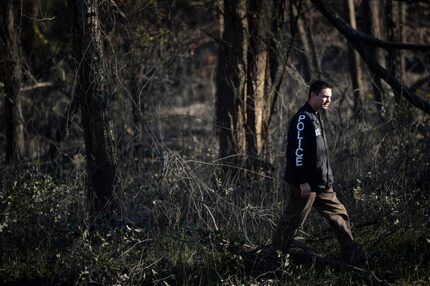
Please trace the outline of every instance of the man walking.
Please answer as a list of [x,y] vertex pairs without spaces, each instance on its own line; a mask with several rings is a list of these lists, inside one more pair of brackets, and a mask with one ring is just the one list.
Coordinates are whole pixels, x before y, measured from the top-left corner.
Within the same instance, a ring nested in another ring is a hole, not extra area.
[[279,221],[273,235],[273,247],[286,253],[297,232],[298,228],[302,227],[313,205],[318,211],[329,223],[333,229],[340,244],[343,255],[349,263],[362,266],[367,264],[366,254],[359,248],[353,237],[347,212],[343,204],[337,199],[336,194],[332,189],[333,177],[328,154],[326,135],[320,115],[320,111],[327,109],[331,102],[333,85],[324,81],[317,80],[311,84],[308,95],[308,100],[293,117],[289,127],[287,141],[287,160],[285,174],[285,179],[289,186],[288,198]]

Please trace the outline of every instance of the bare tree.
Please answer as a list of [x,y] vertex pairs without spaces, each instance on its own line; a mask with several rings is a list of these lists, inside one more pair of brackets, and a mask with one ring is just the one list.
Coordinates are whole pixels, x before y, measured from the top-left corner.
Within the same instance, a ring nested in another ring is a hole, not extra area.
[[92,215],[109,215],[109,212],[115,207],[114,198],[114,188],[116,176],[116,169],[115,154],[110,116],[109,99],[106,70],[104,66],[104,57],[100,18],[99,13],[98,0],[79,0],[75,2],[79,25],[81,33],[79,51],[81,58],[81,63],[79,67],[79,77],[78,94],[80,102],[84,134],[88,177],[90,190],[89,195],[90,206]]
[[21,105],[20,89],[22,81],[22,57],[20,36],[19,11],[19,6],[16,0],[5,0],[1,2],[2,32],[2,44],[4,60],[3,70],[4,76],[5,108],[6,148],[6,162],[10,163],[20,161],[24,154],[25,149],[24,142],[24,122]]

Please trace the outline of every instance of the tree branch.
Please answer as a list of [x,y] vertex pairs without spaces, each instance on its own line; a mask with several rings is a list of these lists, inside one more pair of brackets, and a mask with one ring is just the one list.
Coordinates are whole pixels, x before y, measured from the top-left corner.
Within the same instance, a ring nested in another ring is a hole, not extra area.
[[422,86],[427,83],[430,83],[430,76],[428,76],[426,77],[421,79],[417,81],[410,86],[410,90],[413,90],[411,91],[416,92],[416,90],[417,90]]
[[323,13],[326,18],[346,37],[351,41],[359,42],[370,46],[388,49],[415,50],[430,51],[430,45],[413,44],[393,42],[385,41],[378,39],[356,30],[351,28],[339,14],[328,4],[323,0],[310,0],[318,10]]
[[367,44],[355,36],[354,31],[342,18],[334,9],[323,0],[310,0],[314,5],[335,27],[352,45],[359,53],[371,71],[384,80],[397,92],[401,95],[413,105],[425,112],[425,113],[430,114],[430,103],[414,94],[411,90],[373,59],[367,51],[364,45]]
[[[51,87],[55,86],[55,84],[50,82],[39,82],[35,84],[30,86],[20,88],[20,92],[26,92],[31,91],[35,89],[42,88]],[[0,82],[0,88],[2,88],[4,87],[4,83],[2,82]]]
[[404,2],[409,4],[420,3],[424,3],[429,4],[429,1],[427,0],[393,0],[399,2]]
[[55,84],[50,82],[40,82],[33,85],[25,87],[21,87],[20,90],[21,92],[25,92],[34,90],[35,89],[51,87],[55,86]]

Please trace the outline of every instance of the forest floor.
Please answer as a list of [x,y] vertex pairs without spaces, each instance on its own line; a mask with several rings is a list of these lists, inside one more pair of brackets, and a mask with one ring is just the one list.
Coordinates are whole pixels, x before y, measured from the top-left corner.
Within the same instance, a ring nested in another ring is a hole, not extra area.
[[[153,124],[154,136],[158,137],[160,152],[153,152],[151,156],[139,149],[121,153],[119,167],[118,212],[111,215],[110,220],[94,229],[89,227],[86,202],[85,173],[82,157],[70,156],[58,162],[34,162],[12,167],[1,166],[0,187],[0,281],[2,285],[367,285],[379,283],[383,285],[430,285],[430,217],[429,134],[424,125],[400,126],[394,123],[384,125],[384,129],[347,129],[333,139],[337,194],[349,210],[354,234],[359,244],[373,255],[369,268],[358,270],[342,264],[336,239],[328,226],[316,211],[312,212],[299,236],[303,242],[314,250],[317,255],[308,259],[301,247],[289,256],[266,256],[264,251],[255,251],[270,242],[271,236],[282,207],[283,195],[282,169],[276,167],[269,171],[258,170],[252,172],[239,168],[226,169],[217,159],[216,137],[210,124],[213,112],[204,105],[197,104],[191,108],[173,109],[171,113],[160,119],[164,124]],[[344,144],[358,137],[355,144]],[[169,123],[177,127],[168,129]]]

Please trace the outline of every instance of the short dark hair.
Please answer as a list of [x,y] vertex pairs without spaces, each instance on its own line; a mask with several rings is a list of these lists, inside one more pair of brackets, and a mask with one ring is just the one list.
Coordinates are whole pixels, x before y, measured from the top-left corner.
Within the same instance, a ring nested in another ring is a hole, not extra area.
[[308,94],[308,98],[310,98],[312,93],[318,94],[322,89],[328,88],[333,89],[334,87],[334,85],[325,81],[321,80],[317,80],[311,83]]

